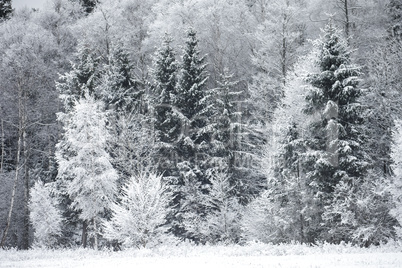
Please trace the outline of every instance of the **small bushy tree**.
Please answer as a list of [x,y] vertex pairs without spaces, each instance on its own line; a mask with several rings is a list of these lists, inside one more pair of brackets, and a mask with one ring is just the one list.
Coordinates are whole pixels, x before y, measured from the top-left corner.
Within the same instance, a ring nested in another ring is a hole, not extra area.
[[55,198],[51,193],[50,187],[44,184],[40,181],[37,181],[34,186],[31,190],[31,196],[29,204],[30,214],[30,218],[34,231],[34,238],[35,236],[34,246],[39,247],[51,248],[52,247],[57,246],[58,237],[61,235],[62,227],[62,216]]
[[241,229],[240,224],[241,220],[242,208],[233,193],[234,186],[231,186],[228,175],[225,170],[220,170],[210,176],[211,185],[207,201],[207,206],[210,207],[210,211],[203,221],[205,225],[203,232],[209,242],[216,243],[222,242],[223,243],[237,243],[240,238]]
[[125,247],[145,247],[154,246],[164,242],[169,237],[166,233],[167,229],[166,222],[166,217],[170,210],[169,205],[172,199],[172,195],[167,184],[162,181],[162,177],[152,173],[148,174],[142,174],[131,178],[123,188],[121,202],[111,205],[112,215],[111,221],[104,221],[105,230],[104,233],[105,237],[112,240],[116,240]]

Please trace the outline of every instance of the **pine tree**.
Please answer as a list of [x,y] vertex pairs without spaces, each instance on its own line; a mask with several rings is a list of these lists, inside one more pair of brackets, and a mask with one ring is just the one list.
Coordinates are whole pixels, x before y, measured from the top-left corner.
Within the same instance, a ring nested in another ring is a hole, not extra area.
[[105,215],[114,200],[116,192],[116,182],[119,177],[110,162],[110,157],[107,152],[108,131],[106,127],[106,115],[99,100],[95,101],[93,97],[86,95],[85,98],[74,103],[73,108],[68,114],[59,113],[59,119],[64,125],[65,132],[63,137],[57,145],[56,158],[59,166],[58,175],[58,179],[61,180],[61,194],[67,195],[71,201],[71,208],[78,213],[78,217],[83,221],[83,245],[86,246],[85,233],[86,226],[90,224],[93,229],[94,247],[98,248],[98,237],[101,232],[99,226],[100,221]]
[[3,0],[1,1],[0,2],[0,22],[9,18],[13,11],[12,7],[11,0]]

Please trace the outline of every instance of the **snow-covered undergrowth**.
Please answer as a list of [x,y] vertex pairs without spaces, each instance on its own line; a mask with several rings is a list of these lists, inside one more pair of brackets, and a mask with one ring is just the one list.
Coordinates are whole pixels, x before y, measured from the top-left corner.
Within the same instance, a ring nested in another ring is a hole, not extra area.
[[27,251],[18,251],[14,249],[0,250],[0,267],[117,267],[209,267],[279,267],[283,268],[310,267],[314,268],[343,267],[370,267],[374,268],[385,267],[402,267],[402,243],[394,243],[378,247],[360,248],[349,245],[336,245],[324,244],[312,247],[297,244],[287,245],[269,245],[258,243],[254,243],[243,246],[195,246],[186,244],[170,247],[160,247],[152,249],[133,249],[116,252],[106,250],[96,251],[88,249],[77,249],[53,250],[35,249]]

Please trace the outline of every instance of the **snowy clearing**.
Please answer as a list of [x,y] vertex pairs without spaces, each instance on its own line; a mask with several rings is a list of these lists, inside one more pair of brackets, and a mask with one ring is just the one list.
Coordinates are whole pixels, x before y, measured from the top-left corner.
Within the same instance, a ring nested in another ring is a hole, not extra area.
[[86,267],[173,267],[177,268],[182,267],[272,267],[288,268],[307,267],[311,268],[352,267],[394,268],[402,267],[402,247],[398,244],[365,249],[357,248],[346,245],[341,246],[325,245],[314,247],[309,247],[301,245],[282,245],[278,246],[259,244],[244,246],[195,246],[161,247],[154,249],[127,250],[119,252],[101,251],[96,251],[84,249],[68,250],[46,250],[36,249],[27,251],[7,250],[0,251],[0,267]]

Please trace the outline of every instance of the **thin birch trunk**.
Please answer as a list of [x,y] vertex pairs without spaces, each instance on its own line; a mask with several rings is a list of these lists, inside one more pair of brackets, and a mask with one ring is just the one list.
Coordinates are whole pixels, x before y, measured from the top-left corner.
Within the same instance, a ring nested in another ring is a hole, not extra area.
[[27,133],[26,131],[27,121],[27,96],[25,90],[23,98],[24,102],[23,104],[22,129],[23,158],[24,160],[24,225],[22,245],[22,249],[29,249],[29,230],[30,226],[29,217],[29,205],[28,207],[29,201],[29,172],[27,163],[28,159]]
[[6,226],[3,232],[3,235],[0,243],[0,247],[3,248],[5,247],[5,243],[10,225],[11,225],[11,221],[14,205],[16,191],[19,174],[20,164],[21,142],[22,144],[22,128],[23,130],[22,121],[23,112],[22,109],[22,91],[21,86],[18,82],[18,96],[19,122],[18,137],[17,150],[16,167],[13,188],[12,190],[10,206],[8,214]]
[[4,159],[5,146],[5,142],[4,125],[4,121],[2,118],[1,123],[1,153],[0,168],[0,172],[2,175],[3,171]]

